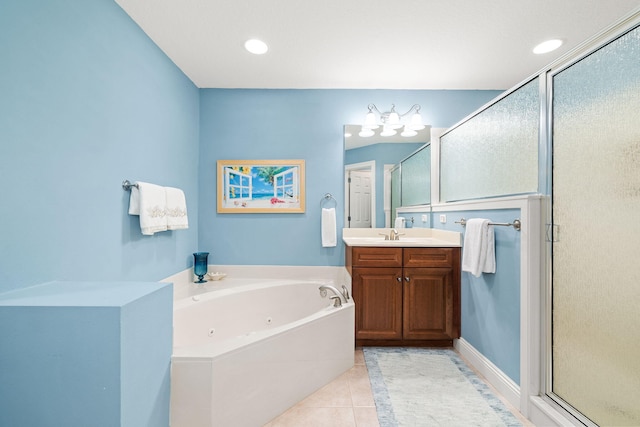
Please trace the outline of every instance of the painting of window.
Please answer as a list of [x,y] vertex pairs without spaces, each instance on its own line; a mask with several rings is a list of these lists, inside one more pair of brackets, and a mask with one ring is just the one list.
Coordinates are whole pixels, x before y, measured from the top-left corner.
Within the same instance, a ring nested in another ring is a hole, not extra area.
[[217,177],[218,181],[217,209],[218,213],[303,213],[305,204],[304,191],[304,160],[219,160]]

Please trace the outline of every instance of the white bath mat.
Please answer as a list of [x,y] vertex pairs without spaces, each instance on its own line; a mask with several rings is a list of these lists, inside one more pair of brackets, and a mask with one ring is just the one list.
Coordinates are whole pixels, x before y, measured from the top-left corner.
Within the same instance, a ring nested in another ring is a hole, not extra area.
[[466,427],[471,426],[516,426],[521,427],[521,423],[478,377],[473,373],[453,350],[445,349],[403,348],[395,347],[365,347],[363,351],[370,378],[379,420],[381,427],[409,426],[413,427],[428,426]]

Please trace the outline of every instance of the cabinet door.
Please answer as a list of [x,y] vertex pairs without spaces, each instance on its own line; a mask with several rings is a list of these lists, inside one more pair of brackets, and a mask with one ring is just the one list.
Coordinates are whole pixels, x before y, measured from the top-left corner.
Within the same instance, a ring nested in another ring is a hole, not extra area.
[[403,339],[450,339],[458,337],[458,329],[454,323],[454,279],[453,268],[404,268],[404,298]]
[[352,286],[353,290],[353,296],[356,306],[356,339],[402,339],[402,268],[383,268],[353,268]]

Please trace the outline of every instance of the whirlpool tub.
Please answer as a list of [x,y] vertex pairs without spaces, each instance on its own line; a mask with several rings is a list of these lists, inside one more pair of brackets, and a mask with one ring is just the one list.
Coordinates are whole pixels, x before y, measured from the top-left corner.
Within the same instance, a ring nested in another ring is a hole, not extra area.
[[325,282],[292,280],[261,280],[190,296],[174,301],[174,346],[171,371],[171,427],[251,426],[261,426],[351,368],[354,362],[354,305],[352,299],[336,308],[329,296],[321,297],[319,287]]

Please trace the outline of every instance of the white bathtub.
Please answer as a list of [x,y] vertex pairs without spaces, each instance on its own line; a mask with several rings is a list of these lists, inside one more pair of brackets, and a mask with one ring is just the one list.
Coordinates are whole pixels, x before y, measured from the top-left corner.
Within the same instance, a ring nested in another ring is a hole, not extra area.
[[174,302],[174,347],[171,372],[171,427],[208,427],[212,426],[255,427],[263,425],[352,367],[354,362],[354,305],[351,299],[340,308],[333,307],[328,297],[322,298],[318,290],[322,282],[293,280],[250,280],[251,284],[239,281],[239,285],[182,298]]

